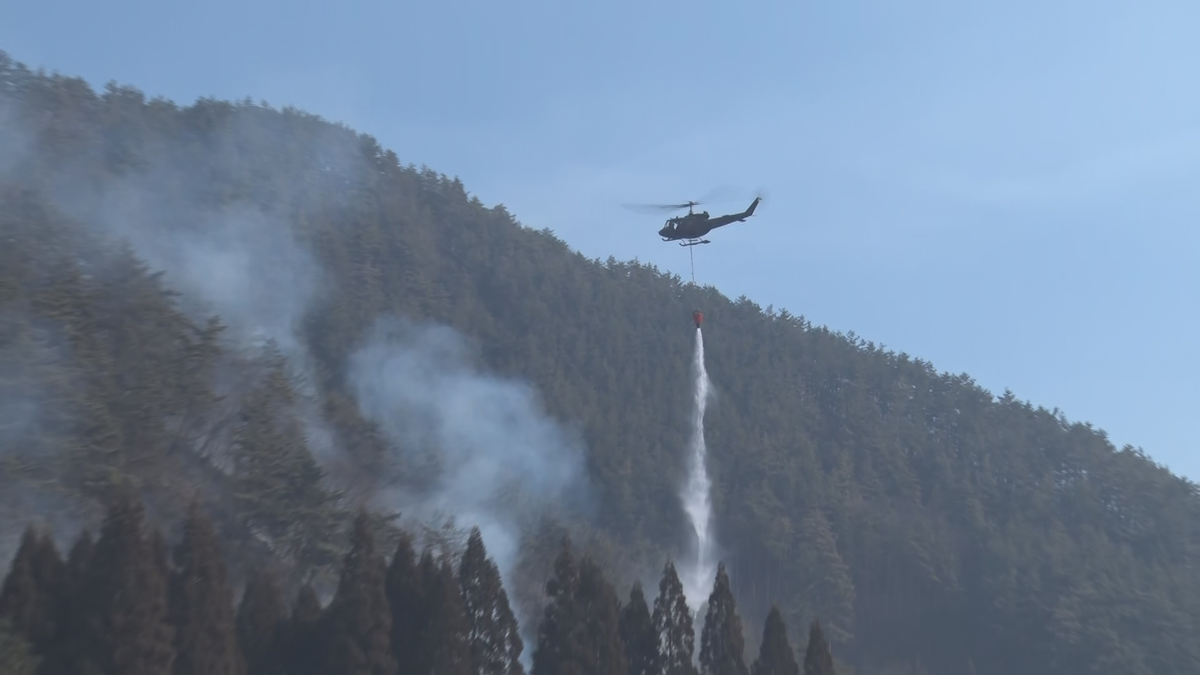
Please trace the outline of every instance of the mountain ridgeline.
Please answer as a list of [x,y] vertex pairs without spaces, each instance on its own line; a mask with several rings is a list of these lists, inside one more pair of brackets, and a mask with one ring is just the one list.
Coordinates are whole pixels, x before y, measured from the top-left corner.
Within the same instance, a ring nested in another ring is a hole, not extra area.
[[[677,496],[686,465],[692,308],[704,307],[707,369],[717,396],[705,415],[715,530],[730,593],[743,617],[767,617],[767,644],[805,645],[816,617],[835,658],[863,673],[1000,674],[1200,673],[1200,491],[1133,448],[1115,449],[1099,431],[1005,393],[997,398],[964,375],[939,374],[932,364],[681,279],[638,263],[587,259],[546,231],[525,229],[501,206],[486,208],[455,179],[408,165],[368,136],[293,109],[203,99],[186,108],[113,83],[99,93],[77,78],[31,71],[0,52],[0,533],[6,561],[31,521],[47,525],[62,550],[83,530],[99,531],[110,504],[133,491],[163,532],[185,532],[193,502],[209,517],[236,589],[269,572],[288,594],[310,589],[296,612],[313,616],[316,596],[335,596],[366,507],[378,550],[390,554],[408,535],[456,560],[468,551],[466,529],[478,524],[533,652],[556,596],[549,586],[565,533],[616,588],[656,585],[664,564],[690,555],[687,520]],[[638,612],[636,597],[604,594],[596,614]],[[744,644],[759,645],[764,629],[757,619],[743,624]],[[580,568],[573,584],[595,585],[598,571]]]

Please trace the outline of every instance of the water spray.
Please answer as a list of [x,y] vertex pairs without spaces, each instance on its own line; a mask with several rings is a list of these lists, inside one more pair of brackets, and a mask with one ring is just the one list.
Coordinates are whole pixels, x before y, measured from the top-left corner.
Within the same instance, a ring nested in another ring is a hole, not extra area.
[[707,470],[707,453],[704,432],[704,417],[710,390],[710,383],[705,366],[703,337],[701,327],[703,316],[697,309],[693,315],[696,326],[694,356],[692,365],[694,406],[689,447],[690,452],[687,478],[680,494],[684,509],[691,523],[696,541],[695,558],[683,567],[681,581],[684,586],[684,592],[692,611],[698,613],[707,597],[706,590],[715,576],[714,545],[712,529],[711,485]]

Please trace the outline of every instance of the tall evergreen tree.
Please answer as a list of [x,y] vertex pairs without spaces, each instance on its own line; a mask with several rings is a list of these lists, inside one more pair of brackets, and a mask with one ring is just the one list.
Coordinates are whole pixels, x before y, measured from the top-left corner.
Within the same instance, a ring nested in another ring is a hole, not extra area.
[[662,675],[663,671],[659,635],[644,596],[640,582],[635,582],[630,592],[629,602],[622,607],[620,618],[620,630],[629,665],[629,675]]
[[77,538],[69,551],[65,564],[65,580],[68,596],[75,594],[86,581],[94,556],[96,546],[95,541],[89,531],[85,530]]
[[422,649],[419,675],[470,675],[472,671],[471,644],[470,640],[471,624],[466,612],[460,587],[448,559],[435,560],[430,550],[426,549],[422,555],[420,574],[424,588],[423,617],[419,632]]
[[89,605],[95,596],[91,587],[91,566],[95,550],[95,543],[90,533],[86,529],[77,537],[68,554],[65,566],[62,606],[62,618],[54,651],[46,654],[42,672],[48,675],[89,675],[100,672],[93,637],[94,608]]
[[66,567],[48,534],[39,533],[31,526],[24,531],[20,545],[0,590],[0,620],[8,620],[13,631],[27,641],[37,654],[50,654],[56,647],[55,643],[61,631],[65,613],[62,605],[66,592]]
[[300,588],[294,605],[291,620],[299,624],[313,626],[318,624],[325,611],[321,604],[315,589],[310,583],[306,583]]
[[827,518],[820,509],[811,509],[800,522],[798,559],[802,573],[797,579],[797,586],[806,590],[792,599],[789,619],[797,625],[802,625],[815,615],[824,617],[823,632],[835,644],[847,644],[853,639],[855,591],[849,568],[839,554],[836,537]]
[[304,584],[299,591],[291,616],[285,623],[282,633],[284,670],[289,675],[320,675],[323,671],[321,661],[323,642],[322,622],[323,610],[315,590],[311,584]]
[[238,641],[246,661],[246,675],[283,675],[283,644],[284,608],[279,588],[272,574],[265,570],[252,573],[246,585],[236,616]]
[[96,543],[85,583],[75,589],[84,595],[77,607],[84,614],[80,625],[86,632],[85,658],[107,675],[170,675],[174,660],[173,631],[168,622],[168,599],[167,584],[156,561],[152,535],[147,534],[142,504],[124,495],[116,499],[109,510]]
[[787,636],[787,628],[778,606],[772,605],[765,622],[762,641],[758,656],[751,667],[751,675],[801,675],[794,651]]
[[620,632],[620,604],[615,590],[600,568],[590,556],[584,556],[580,562],[577,602],[582,609],[585,618],[583,674],[588,675],[627,675],[629,666]]
[[511,608],[497,566],[487,555],[480,530],[475,526],[471,531],[460,565],[458,575],[463,597],[465,610],[471,624],[470,641],[473,675],[524,675],[524,668],[520,661],[523,645],[516,618]]
[[361,510],[354,520],[349,550],[345,557],[338,588],[325,617],[323,632],[325,640],[325,667],[329,672],[341,675],[397,675],[397,664],[391,648],[391,612],[385,591],[386,564],[382,557],[376,554],[369,516]]
[[701,637],[700,666],[703,675],[748,675],[744,659],[744,644],[743,629],[724,564],[720,563],[718,567],[713,590],[708,600],[708,609]]
[[814,620],[810,627],[809,638],[804,661],[804,675],[836,675],[832,654],[828,643],[823,633],[819,620]]
[[385,584],[392,616],[392,647],[401,675],[414,675],[420,671],[419,666],[424,652],[421,640],[421,631],[424,623],[425,591],[410,534],[405,531],[400,531],[396,549],[388,568]]
[[324,472],[307,448],[304,426],[296,411],[298,397],[289,379],[285,359],[272,348],[268,357],[269,365],[260,385],[245,395],[237,421],[232,457],[235,468],[232,505],[241,520],[260,538],[266,540],[275,555],[303,565],[336,565],[333,543],[338,524],[337,495],[324,486]]
[[534,651],[530,675],[584,675],[590,672],[585,668],[586,659],[582,637],[585,625],[584,612],[577,598],[580,583],[579,570],[571,550],[570,538],[564,536],[560,551],[555,560],[552,576],[546,582],[546,594],[548,598],[538,630],[538,639]]
[[174,640],[176,656],[174,664],[174,675],[244,675],[245,661],[238,643],[232,593],[228,585],[226,571],[212,522],[202,513],[197,503],[193,502],[183,526],[183,537],[174,555],[178,570],[171,579],[170,609],[171,622],[175,629]]
[[696,675],[697,670],[695,663],[695,635],[692,615],[687,603],[682,585],[672,561],[668,560],[665,565],[659,588],[659,593],[654,603],[653,622],[657,634],[663,675]]

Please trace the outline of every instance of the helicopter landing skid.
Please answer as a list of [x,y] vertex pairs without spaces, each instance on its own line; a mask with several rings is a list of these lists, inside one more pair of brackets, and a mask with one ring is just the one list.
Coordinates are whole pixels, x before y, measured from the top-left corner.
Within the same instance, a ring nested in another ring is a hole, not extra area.
[[703,244],[708,244],[712,241],[704,239],[706,240],[701,240],[691,241],[686,243],[682,243],[678,244],[682,247],[686,247],[698,245]]

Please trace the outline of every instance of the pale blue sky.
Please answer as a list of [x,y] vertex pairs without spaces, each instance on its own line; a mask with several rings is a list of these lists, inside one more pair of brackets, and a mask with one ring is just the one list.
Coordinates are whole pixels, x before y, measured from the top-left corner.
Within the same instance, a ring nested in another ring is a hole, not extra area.
[[[966,372],[997,394],[1004,390],[1105,429],[1116,444],[1135,444],[1176,471],[1200,480],[1198,306],[1200,283],[1200,3],[1033,1],[646,2],[209,2],[189,5],[113,0],[103,3],[15,0],[0,5],[0,48],[26,64],[83,76],[98,87],[111,78],[186,104],[204,95],[295,105],[372,134],[403,159],[458,177],[487,204],[503,203],[529,227],[548,227],[589,256],[643,259],[688,277],[687,251],[656,239],[661,219],[624,211],[622,201],[683,201],[724,185],[769,197],[751,221],[718,232],[695,254],[698,281],[925,358],[943,370]],[[709,211],[741,210],[742,200],[710,206]]]

